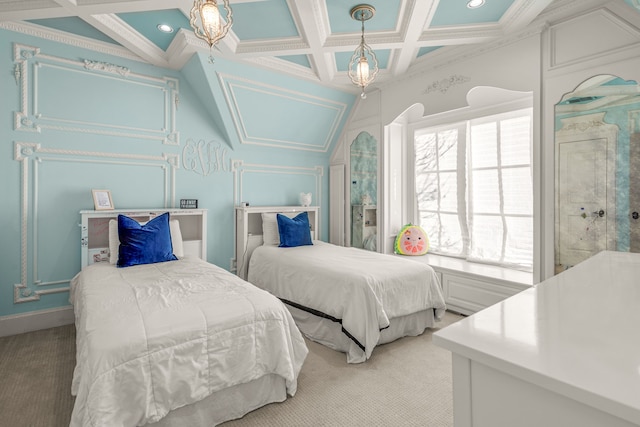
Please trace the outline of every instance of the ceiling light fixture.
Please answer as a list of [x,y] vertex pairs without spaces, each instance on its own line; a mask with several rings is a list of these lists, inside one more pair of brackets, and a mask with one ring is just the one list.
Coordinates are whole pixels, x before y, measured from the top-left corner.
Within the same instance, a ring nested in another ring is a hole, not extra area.
[[174,31],[173,27],[168,24],[162,23],[157,25],[157,29],[162,32],[167,33],[171,33]]
[[361,4],[352,8],[350,12],[351,18],[362,22],[362,30],[361,41],[351,58],[349,65],[349,76],[353,83],[361,88],[361,98],[366,99],[365,89],[369,84],[373,82],[379,70],[378,63],[375,53],[365,41],[364,34],[364,22],[372,18],[376,12],[373,6],[365,4]]
[[223,27],[222,21],[216,0],[194,0],[194,4],[190,12],[190,24],[193,29],[196,36],[208,43],[210,50],[209,62],[213,64],[214,60],[212,54],[212,50],[219,40],[225,37],[233,23],[232,11],[229,4],[229,0],[223,0],[223,5],[226,12],[226,23]]
[[481,7],[482,6],[485,4],[485,0],[471,0],[467,3],[467,7],[472,9]]

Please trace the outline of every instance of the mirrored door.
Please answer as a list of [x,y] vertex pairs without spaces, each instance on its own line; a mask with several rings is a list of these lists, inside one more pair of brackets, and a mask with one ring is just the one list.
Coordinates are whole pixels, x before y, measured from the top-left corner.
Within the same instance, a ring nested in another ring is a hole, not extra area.
[[350,195],[351,241],[351,246],[368,250],[377,251],[378,217],[377,199],[378,179],[378,141],[370,133],[362,131],[350,144],[350,178],[351,182]]

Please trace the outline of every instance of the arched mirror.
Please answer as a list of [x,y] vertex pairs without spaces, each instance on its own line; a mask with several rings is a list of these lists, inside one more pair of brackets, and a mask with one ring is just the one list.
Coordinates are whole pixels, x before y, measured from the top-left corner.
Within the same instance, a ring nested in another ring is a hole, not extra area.
[[378,163],[378,157],[377,153],[378,141],[367,132],[362,131],[350,144],[350,177],[351,181],[350,196],[351,230],[351,246],[374,251],[377,251],[377,239],[378,213],[377,209]]
[[560,272],[604,250],[640,252],[640,189],[632,183],[640,182],[640,88],[636,81],[628,81],[613,75],[598,75],[582,83],[572,92],[565,95],[555,107],[556,204],[555,209],[555,272]]

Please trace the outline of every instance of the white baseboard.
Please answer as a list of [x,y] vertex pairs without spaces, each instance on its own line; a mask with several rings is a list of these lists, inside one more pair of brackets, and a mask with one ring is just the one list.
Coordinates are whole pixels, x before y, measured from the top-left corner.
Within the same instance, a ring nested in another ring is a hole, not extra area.
[[0,317],[0,337],[14,335],[44,329],[66,325],[73,324],[75,320],[72,306],[58,308],[33,312],[16,315],[6,316]]

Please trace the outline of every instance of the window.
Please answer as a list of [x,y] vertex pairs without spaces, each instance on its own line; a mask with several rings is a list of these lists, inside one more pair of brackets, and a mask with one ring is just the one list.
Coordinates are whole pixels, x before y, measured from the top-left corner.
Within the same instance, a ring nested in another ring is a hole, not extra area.
[[519,110],[435,127],[416,129],[414,133],[416,205],[420,224],[426,231],[430,241],[430,252],[459,257],[474,261],[496,264],[531,271],[533,264],[533,188],[531,160],[531,136],[532,108]]

